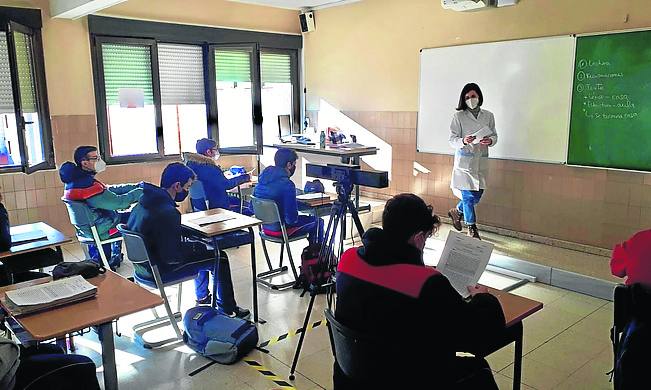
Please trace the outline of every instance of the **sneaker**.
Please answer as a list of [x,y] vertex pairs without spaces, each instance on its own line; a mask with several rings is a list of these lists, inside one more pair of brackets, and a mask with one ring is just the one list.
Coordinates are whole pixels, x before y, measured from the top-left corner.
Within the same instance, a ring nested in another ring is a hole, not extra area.
[[242,308],[238,306],[236,306],[236,308],[234,312],[226,313],[225,314],[231,317],[236,317],[242,319],[247,319],[249,318],[251,314],[249,310],[245,308]]
[[478,230],[477,226],[474,224],[468,226],[468,236],[481,240]]
[[462,214],[456,207],[449,210],[448,215],[451,218],[453,226],[457,231],[462,231],[462,226],[461,222],[463,214]]
[[196,305],[211,305],[212,303],[212,295],[210,292],[207,296],[201,299],[197,299],[196,301]]

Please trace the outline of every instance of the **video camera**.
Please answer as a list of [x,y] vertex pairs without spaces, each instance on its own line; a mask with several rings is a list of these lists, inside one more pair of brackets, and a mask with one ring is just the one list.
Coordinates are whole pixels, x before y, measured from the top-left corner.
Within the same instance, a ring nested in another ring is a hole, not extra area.
[[306,176],[335,181],[341,185],[356,185],[377,188],[385,188],[389,186],[388,176],[388,172],[384,171],[370,170],[362,170],[359,165],[351,164],[316,164],[308,163],[306,166]]

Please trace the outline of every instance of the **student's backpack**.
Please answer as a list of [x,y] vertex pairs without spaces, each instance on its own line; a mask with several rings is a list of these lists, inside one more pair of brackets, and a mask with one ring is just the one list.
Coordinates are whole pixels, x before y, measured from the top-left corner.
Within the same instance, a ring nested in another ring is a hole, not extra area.
[[325,189],[323,183],[318,179],[314,179],[316,180],[306,182],[305,186],[304,187],[304,193],[321,193],[325,192]]
[[258,332],[254,324],[244,319],[228,317],[216,309],[208,306],[198,306],[189,309],[183,318],[185,330],[183,337],[184,342],[191,348],[205,357],[222,364],[231,364],[236,362],[258,345]]
[[[322,270],[323,265],[319,263],[319,256],[321,249],[321,244],[317,243],[312,243],[303,249],[301,256],[301,263],[299,277],[293,287],[295,289],[300,289],[307,290],[312,284],[319,285],[329,280],[331,276],[330,270]],[[318,290],[319,294],[325,290]]]

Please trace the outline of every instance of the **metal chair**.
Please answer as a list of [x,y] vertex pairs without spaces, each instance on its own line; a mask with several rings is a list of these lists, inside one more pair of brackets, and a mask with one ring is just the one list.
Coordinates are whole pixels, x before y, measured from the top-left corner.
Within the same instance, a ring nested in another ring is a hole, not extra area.
[[382,347],[383,343],[381,338],[359,332],[349,328],[338,322],[334,317],[332,312],[328,307],[325,312],[332,350],[335,360],[344,374],[353,381],[358,381],[362,382],[377,379],[378,368],[386,367],[386,362],[382,363],[386,358],[383,354],[377,353]]
[[[281,228],[281,236],[277,237],[271,236],[266,234],[261,225],[259,228],[259,233],[265,257],[270,270],[258,274],[256,280],[260,283],[269,288],[276,290],[284,289],[293,286],[298,276],[290,249],[290,242],[306,239],[309,234],[305,234],[289,237],[285,224],[281,217],[277,206],[275,202],[271,200],[258,198],[251,195],[251,203],[256,218],[262,221],[263,224],[270,224],[279,223]],[[280,284],[274,284],[267,280],[268,279],[288,271],[288,267],[283,265],[284,248],[286,247],[289,261],[295,280]],[[266,241],[277,243],[281,245],[279,265],[277,268],[273,268],[265,242]]]
[[[153,280],[143,279],[134,272],[134,279],[136,283],[153,289],[158,289],[167,313],[167,317],[160,317],[154,307],[152,310],[156,319],[136,325],[133,329],[137,339],[142,343],[145,348],[155,348],[169,343],[173,341],[182,340],[182,334],[177,323],[182,318],[180,310],[181,306],[182,284],[185,281],[194,279],[196,275],[191,275],[163,282],[163,278],[157,265],[151,262],[143,236],[136,232],[128,230],[126,225],[122,224],[116,226],[123,236],[128,258],[134,264],[149,266],[152,272]],[[146,342],[142,336],[145,332],[151,329],[166,325],[167,323],[171,324],[175,332],[177,337],[155,342]],[[165,287],[177,285],[177,312],[172,312],[168,298],[165,292]]]
[[195,180],[189,190],[190,201],[193,211],[204,211],[208,209],[208,203],[205,195],[205,191],[202,182],[199,180]]
[[[115,242],[122,241],[122,237],[115,237],[103,240],[100,237],[89,207],[85,202],[68,200],[69,199],[62,198],[62,200],[65,204],[68,212],[71,224],[75,227],[77,240],[81,243],[86,255],[88,256],[88,245],[92,244],[96,245],[102,262],[105,268],[109,269],[109,262],[102,248],[102,245]],[[82,231],[86,231],[90,230],[93,238],[88,238],[81,235]]]

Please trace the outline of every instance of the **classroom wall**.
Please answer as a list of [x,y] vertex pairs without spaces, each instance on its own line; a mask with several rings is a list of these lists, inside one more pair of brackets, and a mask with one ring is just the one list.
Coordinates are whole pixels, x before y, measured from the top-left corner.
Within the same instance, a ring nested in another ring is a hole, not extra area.
[[[313,116],[317,115],[321,100],[326,101],[392,146],[392,178],[390,188],[382,191],[367,189],[367,194],[384,197],[403,192],[416,192],[434,205],[437,213],[444,215],[456,202],[449,188],[452,156],[417,153],[415,134],[418,104],[419,50],[423,48],[545,36],[651,27],[651,6],[648,0],[521,0],[517,6],[467,13],[442,10],[439,1],[425,0],[394,1],[388,0],[367,0],[362,2],[316,11],[316,32],[305,34],[304,46],[307,106]],[[638,230],[651,227],[651,174],[646,174],[512,161],[491,161],[489,188],[478,210],[480,222],[500,227],[609,249]],[[512,103],[515,110],[522,104],[536,104],[536,86],[523,86],[531,88],[530,100]],[[414,162],[426,167],[431,172],[415,174]],[[498,133],[500,118],[496,118]]]
[[[17,1],[0,1],[0,5],[41,9],[43,21],[43,40],[48,94],[56,162],[57,166],[70,159],[76,146],[83,144],[98,145],[90,50],[90,41],[86,16],[77,20],[57,19],[50,18],[48,0]],[[297,15],[295,11],[235,3],[223,0],[131,0],[103,11],[103,15],[127,18],[143,19],[179,23],[286,33],[300,33]],[[69,234],[74,233],[64,206],[60,198],[64,192],[56,170],[31,174],[0,174],[0,187],[12,224],[17,224],[44,221]],[[145,163],[110,166],[98,178],[107,184],[146,181],[158,184],[161,172],[166,163]],[[222,157],[219,162],[225,166],[239,164],[253,167],[256,161],[249,156],[237,157]]]

